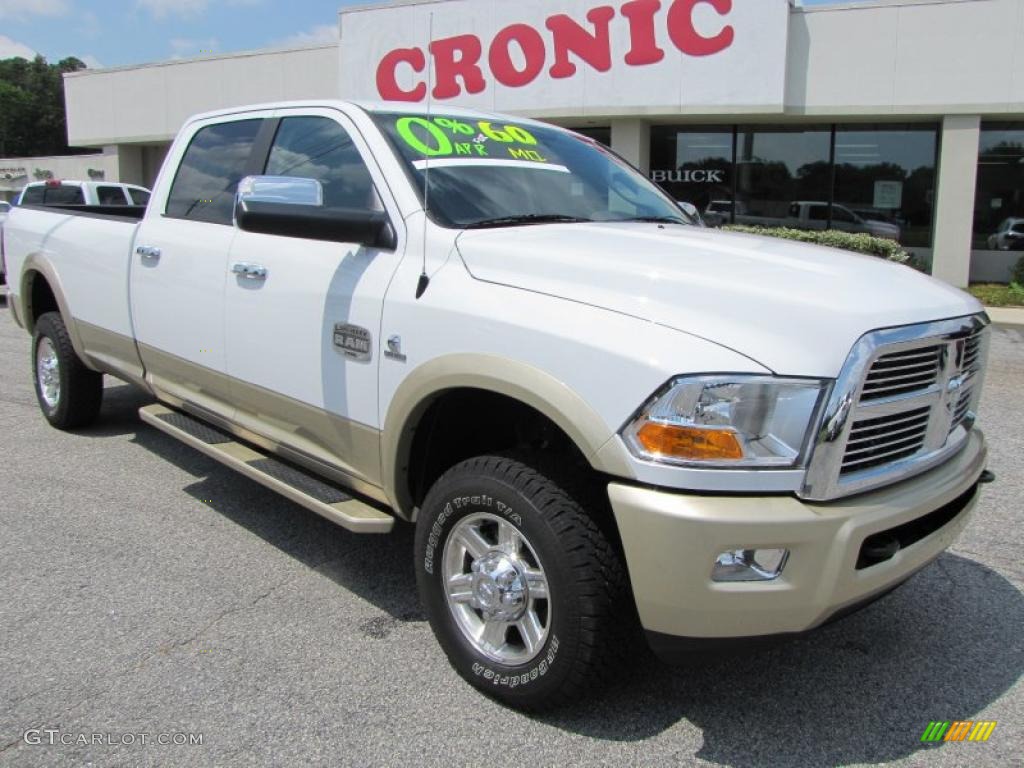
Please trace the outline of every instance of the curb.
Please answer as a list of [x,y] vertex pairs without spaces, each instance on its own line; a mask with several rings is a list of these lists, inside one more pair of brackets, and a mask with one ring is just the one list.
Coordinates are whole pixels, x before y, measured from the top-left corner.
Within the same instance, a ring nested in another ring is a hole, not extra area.
[[1024,308],[1012,308],[986,307],[985,310],[994,324],[1001,325],[1005,325],[1024,326]]

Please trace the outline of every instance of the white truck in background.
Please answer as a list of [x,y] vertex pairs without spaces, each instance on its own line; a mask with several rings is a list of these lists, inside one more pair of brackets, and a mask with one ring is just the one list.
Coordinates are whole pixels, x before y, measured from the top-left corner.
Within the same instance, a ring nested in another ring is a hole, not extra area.
[[601,145],[560,128],[522,119],[455,109],[429,114],[409,105],[324,101],[265,105],[201,115],[187,122],[170,150],[147,209],[79,206],[64,210],[25,204],[13,210],[3,236],[13,318],[33,336],[31,368],[41,412],[58,429],[84,429],[100,415],[104,374],[133,383],[158,401],[141,409],[141,420],[356,533],[385,533],[402,524],[415,524],[415,567],[422,604],[441,646],[464,679],[501,701],[531,710],[566,703],[622,668],[640,628],[657,653],[671,659],[693,646],[807,631],[884,595],[936,558],[965,527],[987,474],[985,440],[975,425],[988,345],[988,319],[974,298],[901,265],[829,249],[694,227],[670,198]]
[[150,190],[138,185],[114,182],[51,179],[27,184],[20,193],[18,199],[18,205],[75,205],[127,207],[131,206],[146,207],[150,197]]

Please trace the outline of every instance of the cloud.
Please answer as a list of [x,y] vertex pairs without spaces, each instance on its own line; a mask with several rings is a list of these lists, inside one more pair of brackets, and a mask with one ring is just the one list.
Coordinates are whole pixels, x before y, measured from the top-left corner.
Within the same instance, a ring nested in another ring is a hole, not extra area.
[[170,15],[186,18],[194,18],[204,14],[208,5],[208,0],[138,0],[138,6],[147,10],[157,19],[163,19]]
[[77,57],[90,69],[96,69],[103,68],[103,64],[92,54],[87,54]]
[[64,15],[70,11],[70,3],[66,0],[0,0],[0,19],[24,19],[30,16],[46,16],[51,17]]
[[27,46],[0,34],[0,60],[10,58],[19,57],[30,60],[34,59],[36,52]]
[[204,39],[182,38],[174,38],[169,41],[172,52],[172,59],[208,55],[215,53],[219,50],[220,46],[219,40],[214,37]]
[[137,6],[146,9],[158,20],[162,20],[172,15],[186,19],[193,19],[204,15],[212,2],[222,2],[229,6],[253,6],[262,4],[265,0],[137,0]]
[[325,24],[316,26],[306,31],[295,34],[272,43],[272,47],[290,47],[307,46],[337,42],[339,38],[338,24]]

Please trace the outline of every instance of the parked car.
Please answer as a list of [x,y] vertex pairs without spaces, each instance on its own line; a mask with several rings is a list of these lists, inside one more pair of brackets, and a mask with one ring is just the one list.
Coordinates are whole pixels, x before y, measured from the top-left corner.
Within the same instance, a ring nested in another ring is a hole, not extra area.
[[131,206],[144,207],[149,203],[150,191],[143,187],[124,183],[65,180],[48,180],[26,184],[18,199],[18,204],[47,205]]
[[[831,229],[854,233],[866,233],[877,237],[899,241],[901,234],[901,228],[894,223],[873,219],[865,219],[846,206],[833,203],[831,215]],[[823,230],[829,226],[829,204],[825,202],[816,202],[796,201],[791,204],[786,225],[797,228]]]
[[[731,223],[732,213],[734,206],[732,201],[728,200],[712,200],[706,207],[704,213],[703,219],[709,227],[720,227]],[[741,215],[746,213],[745,206],[741,201],[737,207],[737,215]]]
[[[900,265],[802,244],[693,227],[664,192],[616,156],[553,125],[453,108],[429,114],[416,106],[325,101],[271,105],[206,114],[187,121],[170,150],[149,206],[113,216],[108,205],[65,210],[27,204],[13,210],[5,232],[13,318],[32,335],[32,374],[41,414],[57,429],[84,428],[99,416],[105,373],[134,384],[158,399],[139,411],[143,421],[355,533],[385,533],[404,523],[415,525],[415,574],[425,615],[454,668],[470,683],[505,703],[530,709],[577,701],[593,685],[623,670],[639,628],[662,657],[675,660],[694,647],[807,631],[880,598],[938,557],[966,526],[987,474],[985,439],[975,425],[989,342],[989,320],[974,297]],[[401,582],[380,571],[379,587]]]
[[1024,218],[1007,218],[1000,225],[996,232],[988,238],[988,246],[990,250],[998,250],[1007,251],[1024,250]]

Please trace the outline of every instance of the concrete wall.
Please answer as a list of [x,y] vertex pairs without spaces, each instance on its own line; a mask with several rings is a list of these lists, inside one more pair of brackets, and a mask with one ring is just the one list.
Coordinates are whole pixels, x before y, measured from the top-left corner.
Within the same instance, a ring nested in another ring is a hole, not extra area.
[[[101,153],[80,155],[0,159],[0,200],[8,201],[14,198],[27,183],[44,179],[44,176],[37,176],[36,171],[49,171],[53,178],[62,179],[120,181],[119,172],[119,157],[115,148],[108,148]],[[104,172],[102,178],[90,176],[89,170]]]
[[1024,113],[1024,3],[1019,0],[892,0],[825,7],[796,9],[791,13],[786,96],[786,111],[798,114],[936,115]]
[[227,107],[306,98],[338,98],[338,47],[332,44],[308,48],[235,54],[184,61],[172,61],[136,67],[100,70],[85,70],[65,76],[69,142],[74,146],[99,146],[112,144],[165,142],[171,140],[186,118],[194,114]]

